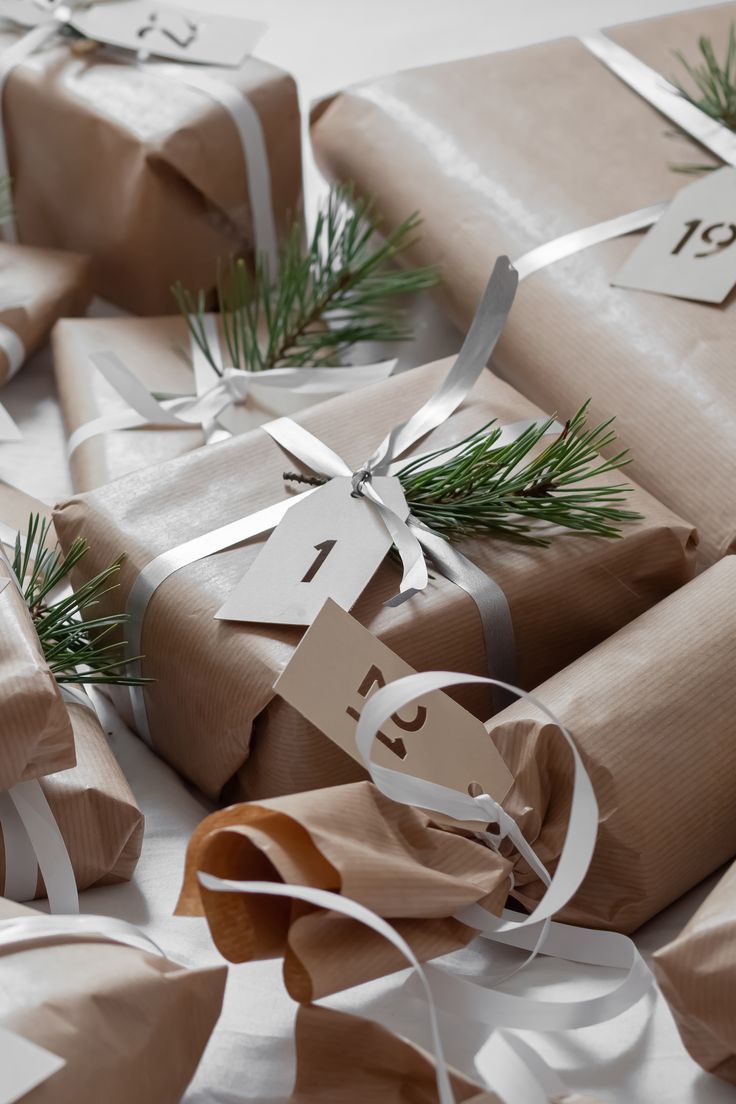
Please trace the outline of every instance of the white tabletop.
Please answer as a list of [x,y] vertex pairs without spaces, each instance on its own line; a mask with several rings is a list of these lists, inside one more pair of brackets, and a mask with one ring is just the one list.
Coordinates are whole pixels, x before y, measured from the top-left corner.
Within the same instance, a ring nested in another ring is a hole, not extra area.
[[[271,24],[257,51],[259,55],[294,72],[306,103],[345,84],[403,68],[513,47],[613,23],[704,5],[706,0],[515,0],[328,0],[218,0],[218,11],[246,13]],[[217,961],[203,921],[172,918],[187,839],[207,808],[197,797],[108,711],[106,725],[119,760],[147,818],[143,856],[132,884],[89,891],[83,895],[83,910],[124,917],[150,931],[168,952],[190,962]],[[725,1104],[736,1097],[735,1089],[700,1071],[685,1053],[663,999],[658,996],[653,1009],[643,1003],[604,1026],[545,1036],[526,1034],[526,1038],[558,1071],[570,1088],[591,1091],[614,1104]],[[281,984],[278,962],[236,966],[231,972],[224,1014],[187,1098],[187,1104],[233,1104],[244,1101],[277,1104],[288,1097],[293,1074],[290,1034],[294,1009]],[[49,502],[63,497],[71,490],[64,458],[63,428],[55,402],[49,355],[47,350],[36,356],[0,396],[25,433],[22,443],[0,446],[0,476]],[[367,1015],[383,1015],[421,1041],[426,1038],[422,1008],[401,992],[404,974],[345,993],[327,1003]],[[678,933],[714,880],[683,898],[638,933],[637,944],[648,954]],[[460,1037],[456,1025],[444,1021],[450,1059],[462,1060],[481,1039],[481,1031]],[[589,992],[597,980],[577,967],[574,984],[559,989],[570,997]],[[312,203],[324,187],[311,167],[307,182]],[[451,331],[442,326],[443,341],[453,343]],[[560,982],[571,974],[556,966]],[[440,325],[430,317],[430,329]]]

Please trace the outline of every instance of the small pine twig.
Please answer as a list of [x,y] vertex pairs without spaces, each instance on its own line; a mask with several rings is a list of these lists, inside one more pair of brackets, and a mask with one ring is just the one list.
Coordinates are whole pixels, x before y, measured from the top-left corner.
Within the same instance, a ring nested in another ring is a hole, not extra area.
[[152,681],[126,675],[128,661],[121,655],[125,644],[109,638],[129,619],[125,613],[82,619],[108,593],[119,585],[109,583],[118,572],[123,561],[122,556],[66,597],[53,600],[53,592],[65,581],[89,549],[85,539],[77,538],[64,556],[57,544],[53,549],[47,545],[52,523],[35,514],[30,516],[26,535],[16,537],[12,567],[30,612],[47,662],[58,683],[138,685]]
[[[409,340],[414,334],[403,309],[395,304],[406,294],[427,289],[439,281],[435,267],[399,268],[393,263],[414,244],[421,220],[415,212],[380,243],[375,239],[381,224],[370,201],[356,198],[348,186],[333,187],[305,247],[303,223],[295,222],[281,250],[279,275],[273,280],[266,257],[259,257],[253,275],[243,260],[236,260],[219,273],[218,286],[220,315],[230,363],[235,367],[256,371],[279,367],[324,366],[338,365],[357,343],[377,341],[394,342]],[[172,291],[194,340],[218,374],[220,369],[207,339],[204,326],[205,298],[177,284]]]
[[[681,51],[675,51],[674,55],[686,71],[696,90],[689,90],[677,81],[673,81],[680,96],[731,130],[736,132],[736,25],[731,23],[725,56],[722,64],[718,61],[712,41],[708,36],[699,36],[698,46],[701,62],[692,64]],[[719,166],[712,164],[670,164],[673,170],[681,173],[696,174],[713,170]]]

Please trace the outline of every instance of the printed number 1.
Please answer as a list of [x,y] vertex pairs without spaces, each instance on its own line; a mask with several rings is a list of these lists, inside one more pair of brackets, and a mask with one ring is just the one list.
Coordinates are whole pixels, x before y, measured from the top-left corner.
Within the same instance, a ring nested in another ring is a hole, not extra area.
[[[700,235],[702,241],[711,246],[711,249],[695,253],[694,257],[699,258],[711,256],[728,247],[736,241],[736,224],[715,223],[705,228]],[[676,245],[671,251],[671,255],[679,254],[702,223],[700,219],[689,220],[684,224],[687,228],[685,233]],[[729,236],[720,241],[713,241],[712,233],[722,228],[727,228]]]
[[[410,720],[405,720],[396,713],[392,715],[391,720],[398,727],[408,732],[419,731],[427,721],[427,709],[423,706],[418,706],[415,717]],[[381,670],[373,664],[358,688],[358,692],[361,697],[367,697],[373,686],[380,688],[386,686],[386,681]],[[402,760],[406,757],[407,752],[403,739],[399,738],[392,739],[385,734],[379,731],[376,738],[387,747]],[[349,706],[346,711],[349,716],[357,721],[360,717],[360,712]]]
[[330,553],[338,541],[334,540],[326,540],[314,546],[318,554],[301,581],[305,583],[311,582],[324,563]]

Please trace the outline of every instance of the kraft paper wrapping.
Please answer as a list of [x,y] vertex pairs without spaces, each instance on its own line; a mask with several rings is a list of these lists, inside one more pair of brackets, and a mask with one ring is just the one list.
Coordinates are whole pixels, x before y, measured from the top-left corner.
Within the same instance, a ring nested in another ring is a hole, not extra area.
[[[60,320],[53,332],[52,339],[57,387],[68,435],[93,419],[115,412],[130,409],[90,362],[89,355],[111,349],[153,394],[194,395],[195,389],[188,329],[183,317],[177,315],[157,318],[121,318]],[[191,451],[204,443],[202,432],[196,428],[145,429],[110,431],[84,441],[71,455],[70,464],[75,491],[92,490],[119,477]],[[247,401],[225,415],[228,428],[239,433],[279,416],[290,415],[331,397],[327,395],[290,394],[282,389],[252,384]],[[227,351],[223,338],[220,344],[227,364]]]
[[[373,1021],[324,1007],[304,1004],[297,1012],[295,1031],[297,1074],[289,1104],[345,1104],[346,1085],[350,1085],[350,1096],[361,1104],[437,1104],[438,1099],[434,1061],[428,1053]],[[502,1104],[499,1097],[456,1071],[451,1071],[450,1077],[456,1104]]]
[[[178,280],[193,288],[213,289],[218,258],[253,253],[253,227],[242,148],[233,121],[225,109],[205,94],[148,67],[116,61],[109,51],[75,53],[63,44],[39,52],[11,73],[4,94],[4,116],[19,238],[23,242],[76,250],[92,255],[95,292],[137,314],[162,314],[172,308],[170,286]],[[252,57],[236,70],[196,66],[198,70],[238,88],[250,99],[259,116],[267,146],[275,220],[283,232],[301,204],[300,124],[296,85],[288,74]],[[9,46],[16,36],[0,34],[0,50]]]
[[[13,300],[17,294],[19,305],[0,308],[0,323],[10,328],[20,339],[28,355],[44,342],[56,320],[63,316],[72,316],[85,313],[91,294],[89,259],[78,254],[0,242],[0,294],[4,300]],[[11,365],[6,351],[0,347],[0,386],[11,376]]]
[[[690,140],[670,136],[674,126],[609,71],[576,40],[566,39],[523,49],[400,73],[350,90],[317,109],[313,137],[319,161],[329,176],[354,180],[360,191],[374,195],[389,228],[397,224],[410,205],[423,211],[423,234],[410,256],[413,263],[441,262],[444,277],[442,289],[451,314],[464,330],[474,313],[495,255],[504,252],[515,258],[562,235],[670,198],[693,178],[671,171],[671,163],[707,163],[712,159]],[[594,420],[616,414],[620,439],[636,456],[633,477],[660,500],[697,525],[701,536],[700,557],[706,565],[736,547],[736,485],[731,477],[736,455],[731,427],[736,419],[732,349],[735,305],[733,294],[721,308],[610,286],[610,282],[639,239],[628,236],[591,248],[534,274],[522,282],[511,317],[493,358],[494,369],[540,406],[568,418],[588,396]],[[695,61],[698,35],[710,35],[721,57],[736,10],[733,3],[614,28],[611,37],[667,77],[685,77],[671,51],[678,48]]]
[[0,791],[6,791],[17,783],[73,767],[75,763],[74,741],[68,714],[55,680],[47,664],[27,606],[12,579],[11,567],[0,554],[0,682]]
[[[94,713],[82,705],[69,703],[67,707],[73,730],[77,762],[75,767],[43,778],[41,785],[68,850],[79,891],[95,885],[108,885],[130,880],[139,857],[143,838],[144,820],[122,772],[109,747],[104,733]],[[4,856],[0,837],[0,886],[4,883]],[[39,874],[36,897],[45,897],[43,882]]]
[[[192,1077],[221,1010],[226,971],[214,967],[187,969],[167,959],[124,945],[101,941],[42,945],[0,953],[0,1024],[64,1058],[67,1065],[22,1099],[24,1104],[84,1104],[101,1101],[112,1104],[178,1104]],[[32,911],[0,898],[0,920],[30,915]]]
[[[265,543],[262,537],[184,568],[161,585],[149,604],[142,635],[143,673],[157,680],[145,689],[151,736],[157,752],[212,797],[238,772],[239,779],[229,797],[261,798],[364,778],[356,763],[274,695],[272,687],[303,633],[297,629],[227,623],[212,617]],[[693,529],[638,488],[627,499],[646,519],[625,526],[621,540],[606,541],[566,532],[552,533],[552,545],[545,550],[486,538],[463,542],[462,549],[474,563],[491,572],[504,591],[514,620],[521,686],[533,687],[685,582],[693,571]],[[136,575],[156,554],[285,498],[283,474],[295,465],[261,429],[127,477],[64,503],[54,516],[62,546],[83,535],[92,547],[79,566],[87,578],[124,552],[120,583],[104,609],[121,609]],[[479,615],[471,598],[435,572],[427,591],[396,609],[383,605],[399,588],[399,571],[387,560],[353,610],[356,617],[416,670],[447,669],[487,674]],[[363,462],[389,429],[413,413],[435,390],[451,362],[444,361],[394,377],[380,384],[314,407],[294,417],[354,465]],[[420,453],[435,445],[455,443],[496,416],[505,424],[541,413],[504,383],[486,371],[461,409],[420,445]],[[489,716],[488,693],[474,689],[459,698],[481,718]],[[114,691],[115,702],[132,724],[128,694]]]
[[734,977],[736,960],[736,866],[732,866],[677,938],[654,955],[653,967],[660,986],[672,1010],[684,1044],[691,1055],[705,1069],[730,1082],[736,1083],[736,1017]]
[[366,781],[250,805],[245,803],[209,815],[196,830],[188,848],[185,879],[177,912],[206,916],[215,942],[224,956],[234,962],[284,956],[284,981],[294,1000],[309,1001],[406,967],[406,959],[382,937],[352,919],[284,899],[212,892],[198,885],[198,870],[229,878],[281,881],[340,892],[390,920],[422,961],[465,947],[475,933],[452,917],[455,911],[476,901],[498,914],[508,897],[510,863],[475,842],[433,826],[425,813],[393,803]]
[[[736,666],[736,560],[728,557],[534,691],[571,731],[594,786],[600,813],[595,855],[580,890],[557,918],[574,924],[631,932],[736,854],[733,795],[736,784],[736,728],[732,705]],[[341,891],[390,919],[406,917],[407,904],[451,925],[463,897],[493,892],[483,903],[493,912],[510,883],[502,857],[476,842],[432,826],[426,816],[385,799],[367,782],[218,811],[205,819],[192,836],[179,910],[198,914],[204,910],[217,946],[232,961],[284,954],[284,979],[294,999],[311,1000],[403,966],[403,959],[364,927],[326,912],[271,899],[207,891],[195,880],[198,869],[225,878],[281,881]],[[551,874],[554,870],[565,839],[571,792],[571,756],[556,727],[524,701],[488,721],[488,731],[516,777],[504,805]],[[545,891],[538,878],[515,853],[512,896],[531,909]],[[420,947],[424,958],[448,950],[424,919],[420,933],[433,939]],[[700,794],[708,809],[694,828],[692,812]],[[452,931],[459,947],[468,938]]]

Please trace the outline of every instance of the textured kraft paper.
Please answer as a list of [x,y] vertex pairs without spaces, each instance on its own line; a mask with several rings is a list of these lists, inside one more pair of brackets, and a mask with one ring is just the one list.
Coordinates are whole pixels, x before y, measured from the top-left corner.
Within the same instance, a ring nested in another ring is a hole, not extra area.
[[459,909],[476,901],[498,914],[508,897],[510,862],[475,842],[433,826],[425,813],[392,802],[366,781],[254,804],[243,804],[210,814],[194,832],[188,849],[185,878],[177,913],[206,915],[214,940],[222,954],[232,962],[284,956],[284,981],[293,999],[307,1002],[405,967],[407,961],[387,940],[352,918],[279,898],[208,891],[198,884],[197,870],[236,879],[280,881],[339,892],[391,920],[421,961],[464,947],[475,933],[452,916]]
[[736,933],[736,866],[732,866],[677,938],[654,955],[653,968],[660,986],[671,1008],[685,1047],[696,1062],[707,1070],[728,1081],[736,1084]]
[[[218,967],[188,969],[157,955],[112,942],[49,943],[0,953],[0,1025],[63,1057],[67,1065],[22,1099],[24,1104],[156,1104],[178,1104],[192,1078],[221,1009],[226,970]],[[33,915],[32,911],[0,898],[0,920]]]
[[[191,288],[213,290],[218,259],[235,254],[252,255],[253,227],[243,153],[233,120],[224,108],[207,95],[148,67],[116,61],[109,50],[75,53],[63,44],[38,52],[11,73],[4,92],[3,111],[19,238],[26,243],[76,250],[92,256],[94,291],[136,314],[163,314],[172,308],[170,288],[178,279]],[[277,226],[283,232],[301,205],[300,121],[296,87],[291,76],[253,57],[237,70],[196,66],[197,71],[232,85],[247,95],[261,120],[270,168],[272,197]],[[0,51],[16,40],[14,34],[0,34]]]
[[[736,560],[728,557],[535,690],[535,696],[570,728],[600,803],[595,856],[579,890],[557,918],[578,925],[631,932],[736,854],[733,796],[736,786],[736,725],[733,702],[736,679]],[[283,953],[285,982],[296,1000],[314,999],[404,965],[401,957],[365,928],[327,912],[268,899],[205,891],[195,879],[198,870],[236,879],[271,879],[341,891],[390,919],[405,917],[410,902],[416,930],[427,940],[420,953],[427,958],[449,949],[432,932],[425,918],[446,919],[459,945],[468,939],[456,934],[453,917],[464,897],[509,887],[508,866],[500,855],[455,833],[446,837],[425,816],[383,798],[369,783],[358,783],[216,812],[204,820],[191,839],[180,909],[197,914],[204,910],[221,953],[234,961]],[[519,702],[488,722],[488,731],[517,779],[504,804],[550,873],[559,859],[568,823],[572,776],[571,753],[555,726],[529,703]],[[512,896],[531,909],[545,891],[537,876],[514,854]],[[708,808],[694,832],[690,813],[701,796]],[[417,924],[417,903],[423,906],[424,927]],[[498,908],[498,894],[485,906]]]
[[[144,820],[125,778],[107,743],[105,735],[95,714],[82,704],[68,703],[67,707],[72,726],[76,751],[76,766],[42,778],[41,785],[65,843],[80,891],[96,885],[108,885],[130,880],[139,857],[143,838]],[[4,856],[0,836],[0,886],[4,883]],[[43,881],[39,873],[35,897],[45,897]]]
[[[266,538],[258,538],[182,569],[160,586],[149,604],[142,635],[143,673],[157,680],[144,689],[152,739],[158,753],[212,797],[239,771],[238,784],[227,797],[261,798],[364,778],[360,767],[284,703],[274,699],[273,684],[290,659],[302,633],[296,629],[252,626],[214,620],[214,615],[259,552]],[[514,624],[521,686],[531,688],[687,581],[693,571],[693,529],[637,488],[626,503],[646,520],[625,525],[622,538],[610,541],[556,531],[547,549],[484,538],[463,542],[461,548],[476,565],[491,572],[507,596]],[[78,535],[92,546],[79,567],[87,577],[123,553],[120,586],[101,609],[121,609],[137,573],[158,554],[285,498],[284,473],[296,465],[261,429],[127,477],[64,503],[55,513],[56,530],[64,548]],[[399,574],[393,562],[384,562],[352,613],[416,670],[447,669],[487,674],[478,609],[465,593],[435,572],[426,591],[395,609],[383,605],[398,590]],[[444,360],[314,407],[294,418],[357,467],[393,426],[410,416],[435,390],[452,363]],[[461,409],[421,443],[417,451],[455,443],[496,417],[505,424],[541,413],[493,374],[485,371]],[[457,695],[479,718],[488,718],[490,693],[482,687]],[[128,692],[112,691],[119,708],[131,722]]]
[[[0,554],[0,682],[0,791],[6,791],[17,783],[73,767],[75,763],[74,741],[68,713],[55,680],[47,664],[27,606],[12,579],[12,571],[6,559]],[[0,518],[2,515],[2,485],[0,485]]]
[[[0,242],[0,296],[11,299],[15,293],[24,301],[17,306],[0,309],[0,322],[14,331],[20,339],[28,355],[44,342],[58,318],[85,313],[91,294],[89,258],[72,253]],[[0,348],[0,386],[8,379],[11,367],[6,352]]]
[[[316,110],[313,137],[318,159],[329,177],[354,180],[360,192],[373,195],[388,227],[398,224],[409,203],[423,212],[422,237],[409,256],[413,263],[441,262],[444,280],[441,289],[452,316],[463,329],[472,318],[495,256],[503,252],[514,258],[557,237],[671,198],[693,178],[670,170],[671,163],[708,164],[714,159],[687,137],[672,138],[673,125],[608,70],[575,39],[566,39],[513,51],[400,73],[350,90]],[[592,396],[591,415],[597,421],[616,414],[620,440],[635,456],[632,478],[700,529],[703,565],[736,548],[736,450],[732,430],[736,415],[733,367],[734,293],[719,307],[609,286],[639,238],[631,235],[596,246],[529,276],[520,286],[513,311],[493,359],[494,370],[542,407],[569,418],[584,400]],[[725,51],[736,3],[626,25],[608,32],[612,38],[665,76],[688,79],[671,52],[677,48],[696,61],[698,35],[710,36],[719,58]]]
[[[68,436],[83,425],[99,417],[130,409],[89,360],[91,354],[109,350],[115,352],[132,372],[153,394],[192,395],[195,391],[188,327],[182,315],[152,318],[63,319],[51,333],[57,389]],[[70,457],[73,484],[76,491],[92,490],[119,477],[191,451],[205,443],[199,428],[147,428],[132,430],[112,430],[82,442]],[[224,416],[231,431],[243,432],[273,418],[290,415],[331,397],[327,394],[291,394],[281,389],[252,383],[246,403],[238,405]],[[227,346],[221,338],[222,353],[227,364]]]

